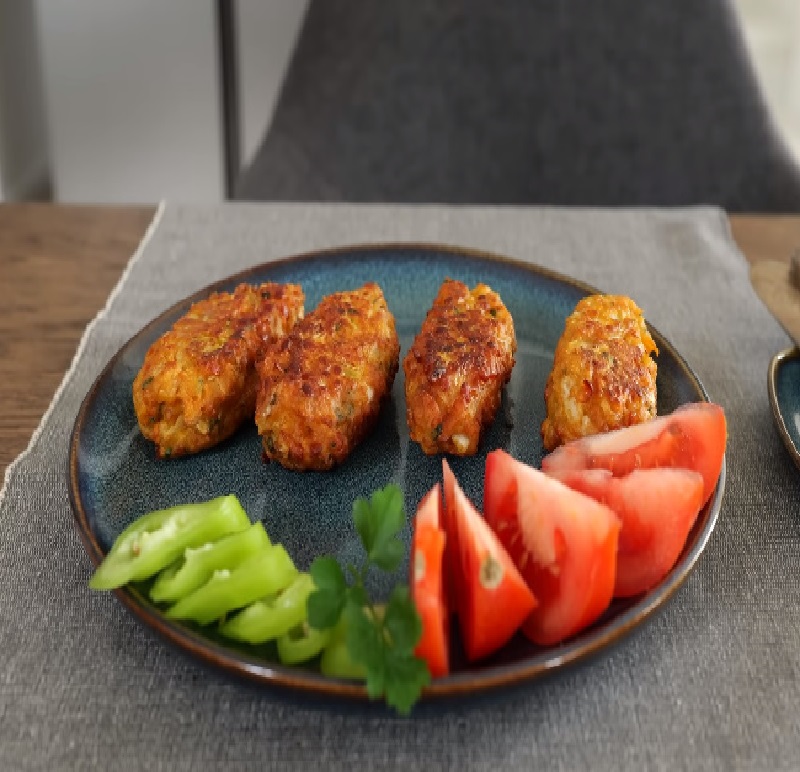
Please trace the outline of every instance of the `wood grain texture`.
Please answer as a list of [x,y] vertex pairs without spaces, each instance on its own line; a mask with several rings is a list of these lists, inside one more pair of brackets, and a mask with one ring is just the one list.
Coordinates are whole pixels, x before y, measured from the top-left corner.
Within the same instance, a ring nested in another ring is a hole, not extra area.
[[[0,286],[4,307],[0,319],[0,480],[8,464],[25,448],[70,363],[86,325],[102,307],[154,215],[155,207],[113,207],[34,204],[0,205]],[[790,253],[800,245],[800,216],[746,216],[732,217],[733,234],[748,259],[753,263],[763,260],[788,260]]]
[[780,323],[788,334],[796,343],[800,343],[800,291],[791,281],[788,262],[784,260],[761,260],[750,265],[750,279],[755,291],[772,314]]
[[770,216],[744,215],[732,218],[731,227],[738,244],[750,263],[750,279],[756,293],[772,314],[795,341],[800,341],[800,290],[791,283],[790,263],[800,252],[800,216]]
[[800,248],[800,215],[738,215],[730,217],[732,233],[740,248],[751,264],[766,260],[783,261],[788,262],[791,253]]
[[25,204],[21,205],[0,205],[0,286],[2,290],[3,312],[0,316],[0,481],[8,464],[25,448],[71,361],[85,327],[102,306],[144,233],[156,210],[151,207],[86,207]]

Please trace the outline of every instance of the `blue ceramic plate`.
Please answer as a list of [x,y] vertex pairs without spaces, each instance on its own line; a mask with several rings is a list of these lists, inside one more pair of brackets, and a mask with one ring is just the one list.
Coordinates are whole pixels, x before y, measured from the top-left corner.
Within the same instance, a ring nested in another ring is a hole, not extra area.
[[[407,437],[402,367],[375,430],[339,469],[326,473],[296,473],[262,461],[255,426],[247,426],[222,445],[196,456],[162,462],[139,432],[132,405],[131,384],[149,346],[198,300],[214,290],[232,290],[239,282],[301,282],[306,294],[306,309],[313,309],[323,295],[377,280],[396,319],[404,357],[445,276],[473,285],[482,280],[499,292],[513,316],[518,340],[517,362],[501,408],[476,457],[450,461],[469,498],[480,504],[485,456],[490,449],[503,448],[522,461],[539,466],[543,453],[539,430],[544,414],[543,391],[566,316],[592,288],[540,268],[469,250],[427,245],[381,245],[353,247],[299,256],[259,266],[218,283],[181,302],[147,325],[113,357],[86,397],[74,426],[69,457],[70,494],[79,530],[93,563],[97,564],[126,525],[147,511],[228,493],[236,494],[253,520],[262,520],[273,541],[283,543],[302,570],[319,554],[333,554],[346,561],[359,549],[351,518],[352,500],[392,481],[404,490],[407,513],[413,513],[422,495],[441,479],[441,458],[425,456]],[[661,585],[642,597],[615,603],[594,626],[558,647],[539,648],[519,636],[497,655],[477,665],[468,666],[456,650],[453,674],[430,685],[426,697],[479,691],[538,677],[568,666],[602,650],[636,627],[667,601],[686,578],[705,547],[717,519],[724,485],[724,470],[714,497],[699,517],[677,565]],[[311,669],[281,667],[271,647],[236,646],[205,630],[170,622],[147,599],[141,587],[118,590],[117,597],[146,624],[178,646],[206,662],[255,681],[332,695],[366,697],[361,685],[326,678]],[[662,335],[652,329],[658,348],[658,412],[668,413],[682,403],[707,399],[704,389],[688,365]],[[397,579],[407,576],[407,564],[400,568]],[[388,587],[377,585],[374,590],[385,593]]]
[[768,377],[768,389],[773,416],[779,433],[796,466],[800,469],[800,351],[795,346],[778,353],[771,361]]

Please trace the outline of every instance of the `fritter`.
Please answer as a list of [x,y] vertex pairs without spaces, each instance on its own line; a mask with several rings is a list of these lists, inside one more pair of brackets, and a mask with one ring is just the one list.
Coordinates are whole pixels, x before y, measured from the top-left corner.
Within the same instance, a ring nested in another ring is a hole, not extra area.
[[509,381],[515,361],[516,340],[512,318],[497,293],[485,284],[478,284],[472,291],[462,282],[445,279],[403,363],[408,424],[411,438],[429,455],[444,452],[463,456],[476,454],[482,431],[493,421],[501,402],[502,387]]
[[557,345],[552,369],[545,388],[546,415],[541,431],[545,450],[551,451],[563,443],[582,437],[642,423],[656,416],[657,406],[656,382],[657,366],[651,354],[658,354],[657,347],[648,330],[641,309],[628,296],[592,295],[581,300],[566,321],[564,331]]
[[231,293],[215,293],[197,303],[166,333],[151,346],[133,383],[133,403],[142,435],[155,443],[158,455],[163,458],[181,456],[207,449],[227,438],[247,419],[253,417],[258,383],[255,364],[267,343],[285,335],[303,315],[304,293],[299,285],[266,283],[259,286],[241,284]]
[[264,456],[292,470],[327,470],[341,463],[374,426],[384,399],[389,396],[398,367],[400,346],[393,318],[378,284],[368,283],[360,289],[329,295],[281,341],[269,346],[258,368],[260,379],[255,420],[262,439]]

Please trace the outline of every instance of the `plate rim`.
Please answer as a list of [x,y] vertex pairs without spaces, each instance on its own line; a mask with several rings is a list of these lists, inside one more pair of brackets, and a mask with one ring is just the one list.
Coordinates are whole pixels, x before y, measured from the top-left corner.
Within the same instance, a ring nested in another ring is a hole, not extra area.
[[[705,519],[692,545],[661,583],[613,620],[607,629],[587,632],[532,658],[530,662],[515,662],[462,671],[433,681],[423,690],[422,699],[476,695],[501,688],[533,681],[591,658],[625,638],[663,608],[686,581],[696,565],[716,527],[725,487],[727,467],[727,450],[717,485],[697,520],[705,514]],[[67,461],[67,488],[74,522],[84,547],[95,568],[105,555],[92,529],[80,495],[78,447],[88,411],[96,397],[100,386],[129,347],[168,316],[186,310],[195,302],[231,284],[244,282],[254,274],[284,266],[347,255],[358,256],[381,251],[419,251],[461,256],[503,264],[577,289],[587,295],[601,292],[592,285],[533,262],[482,249],[428,241],[391,241],[387,242],[363,242],[300,252],[254,265],[212,282],[166,308],[126,340],[97,375],[82,401],[70,434]],[[169,620],[134,587],[126,586],[112,591],[118,600],[142,623],[171,644],[204,664],[256,683],[321,696],[369,700],[364,684],[324,676],[307,669],[287,667],[251,657],[240,650],[227,648],[190,628]],[[647,326],[660,348],[667,351],[695,388],[702,402],[711,400],[699,377],[670,341],[648,322]]]
[[800,359],[800,348],[792,345],[774,355],[771,360],[768,370],[768,391],[774,422],[785,447],[796,467],[800,470],[800,450],[796,445],[786,425],[777,392],[777,378],[780,367],[788,361]]

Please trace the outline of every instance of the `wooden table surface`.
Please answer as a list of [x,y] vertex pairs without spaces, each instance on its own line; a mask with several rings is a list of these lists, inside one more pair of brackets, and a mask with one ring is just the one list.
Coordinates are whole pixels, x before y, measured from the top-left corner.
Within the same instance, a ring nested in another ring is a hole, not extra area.
[[[0,480],[8,464],[25,448],[70,363],[86,325],[102,307],[153,216],[156,207],[65,206],[41,204],[0,204],[0,283],[5,308],[0,318]],[[800,245],[800,216],[743,215],[731,217],[733,234],[750,263],[768,260],[787,261],[790,253]]]

